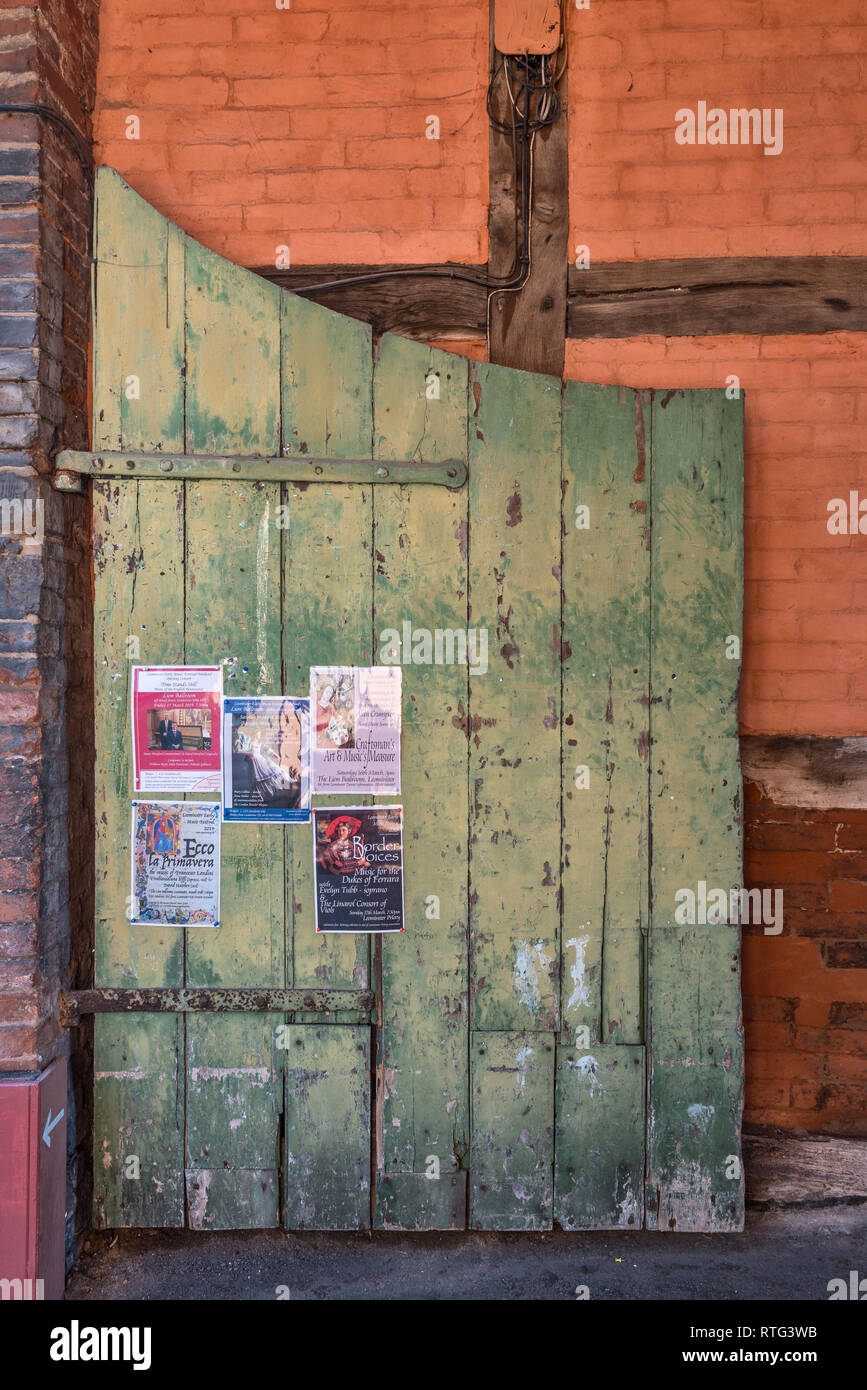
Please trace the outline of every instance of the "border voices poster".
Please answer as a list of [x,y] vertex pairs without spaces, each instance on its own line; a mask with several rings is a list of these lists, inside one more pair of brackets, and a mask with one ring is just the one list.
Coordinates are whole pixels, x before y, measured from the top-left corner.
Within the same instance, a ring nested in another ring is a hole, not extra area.
[[136,925],[162,924],[184,926],[219,927],[220,853],[220,805],[212,802],[132,801],[131,924]]
[[272,697],[225,698],[223,702],[223,820],[254,822],[310,822],[309,701],[307,697],[276,696]]
[[316,932],[380,933],[404,931],[402,806],[377,806],[373,807],[313,808]]
[[396,795],[400,794],[401,668],[397,666],[377,667],[310,667],[310,696],[312,748],[312,790],[314,794],[357,794]]
[[221,765],[220,712],[222,693],[222,668],[218,666],[133,666],[131,688],[134,792],[219,792],[221,788]]

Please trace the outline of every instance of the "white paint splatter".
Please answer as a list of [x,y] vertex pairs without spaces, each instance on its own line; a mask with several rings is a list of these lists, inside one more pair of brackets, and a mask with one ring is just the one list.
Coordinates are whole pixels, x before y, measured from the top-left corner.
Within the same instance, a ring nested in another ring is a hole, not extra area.
[[588,985],[585,977],[586,971],[585,953],[590,939],[589,935],[572,938],[567,942],[567,948],[574,947],[576,955],[575,965],[570,966],[570,975],[574,986],[567,1005],[567,1010],[572,1010],[584,1006],[589,1006],[590,1002]]
[[526,1077],[525,1071],[528,1058],[533,1055],[534,1051],[532,1047],[525,1046],[517,1050],[515,1056],[515,1061],[519,1076],[519,1091],[524,1091]]
[[267,1066],[257,1067],[223,1068],[215,1067],[207,1067],[191,1068],[190,1077],[193,1082],[201,1080],[225,1080],[229,1078],[241,1078],[254,1080],[265,1083],[273,1079],[273,1073]]
[[596,1058],[588,1054],[573,1060],[569,1060],[568,1064],[570,1068],[579,1072],[589,1083],[589,1088],[591,1099],[598,1093],[604,1095],[605,1089],[598,1078],[598,1064]]
[[695,1103],[688,1107],[688,1114],[692,1123],[701,1130],[702,1133],[706,1133],[715,1114],[715,1110],[713,1106]]
[[542,1010],[542,1000],[540,982],[547,979],[546,972],[552,958],[547,955],[544,942],[540,940],[534,945],[526,941],[520,941],[517,945],[514,986],[522,1003],[535,1015]]

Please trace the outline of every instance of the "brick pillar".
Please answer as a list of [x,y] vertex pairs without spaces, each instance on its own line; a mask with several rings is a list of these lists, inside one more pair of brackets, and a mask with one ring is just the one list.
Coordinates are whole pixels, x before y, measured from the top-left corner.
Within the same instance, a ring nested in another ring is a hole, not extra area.
[[[90,1085],[86,1030],[71,1038],[58,1025],[58,996],[62,987],[87,981],[92,953],[92,690],[88,503],[85,498],[58,494],[51,487],[52,457],[59,447],[87,447],[90,187],[72,136],[42,116],[0,112],[0,1080],[36,1076],[57,1056],[72,1055],[67,1109],[70,1184],[66,1202],[68,1251],[89,1221],[89,1193],[75,1191],[89,1180]],[[66,118],[88,153],[97,53],[96,0],[40,0],[31,4],[0,5],[0,103],[41,103]]]

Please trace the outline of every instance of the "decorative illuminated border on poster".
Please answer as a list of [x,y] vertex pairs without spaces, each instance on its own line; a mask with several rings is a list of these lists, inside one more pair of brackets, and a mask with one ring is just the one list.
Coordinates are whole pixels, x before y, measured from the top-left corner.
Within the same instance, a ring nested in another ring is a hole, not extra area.
[[401,669],[398,665],[371,667],[311,667],[310,675],[312,790],[314,794],[353,794],[396,795],[400,793]]
[[316,931],[364,934],[404,931],[402,806],[375,806],[370,807],[318,808],[313,809]]
[[133,784],[135,792],[219,792],[221,788],[221,722],[222,668],[218,666],[137,666],[132,669],[131,700],[133,748]]
[[135,801],[132,806],[130,922],[134,925],[172,925],[186,927],[219,927],[220,875],[220,804],[211,802]]
[[310,822],[309,701],[307,697],[275,696],[271,697],[225,698],[223,702],[223,820],[227,822]]

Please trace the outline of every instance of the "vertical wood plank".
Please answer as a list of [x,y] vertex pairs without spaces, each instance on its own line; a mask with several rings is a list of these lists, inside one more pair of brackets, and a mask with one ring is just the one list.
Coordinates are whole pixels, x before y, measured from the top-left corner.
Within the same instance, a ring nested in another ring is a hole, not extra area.
[[563,428],[563,583],[564,605],[563,688],[563,789],[564,835],[562,1012],[564,1028],[574,1040],[577,1029],[590,1029],[584,1045],[643,1041],[642,996],[643,933],[649,926],[648,871],[650,592],[649,514],[650,474],[650,407],[645,393],[571,382],[565,386]]
[[[377,661],[403,665],[402,797],[404,808],[406,934],[383,940],[382,1013],[377,1099],[378,1135],[375,1224],[430,1229],[453,1229],[466,1218],[455,1204],[465,1189],[450,1180],[466,1158],[469,1136],[467,1080],[467,732],[468,664],[458,662],[459,646],[447,647],[468,628],[466,559],[467,491],[441,488],[379,486],[374,491],[376,561],[374,591]],[[381,460],[466,458],[468,365],[465,359],[387,334],[380,344],[374,379],[374,455]],[[436,663],[435,631],[441,633],[440,662]],[[439,1172],[437,1179],[423,1179],[427,1170]]]
[[371,1036],[368,1027],[329,1025],[295,1025],[288,1029],[286,1075],[286,1224],[289,1229],[314,1230],[366,1230],[370,1224]]
[[[370,665],[373,658],[373,523],[372,488],[355,485],[328,484],[309,487],[286,485],[283,492],[290,525],[284,534],[284,689],[289,693],[307,693],[311,665]],[[283,422],[282,450],[331,457],[370,457],[372,423],[372,342],[370,328],[285,292],[281,306],[281,346]],[[291,927],[290,976],[296,987],[368,988],[370,981],[370,941],[366,936],[315,934],[313,858],[309,828],[298,827],[289,840]],[[328,1166],[312,1173],[304,1191],[294,1191],[301,1170],[286,1158],[286,1223],[290,1228],[300,1205],[335,1223],[332,1229],[368,1228],[370,1221],[369,1189],[363,1205],[355,1177],[359,1162],[357,1130],[332,1128]],[[348,1073],[356,1063],[357,1040],[351,1027],[334,1027],[332,1037],[322,1039],[323,1054],[339,1072]],[[328,1218],[329,1194],[337,1185],[345,1195],[354,1189],[358,1202],[342,1198],[335,1213]],[[292,1070],[286,1075],[286,1111],[290,1115],[296,1100]],[[340,1015],[345,1023],[366,1021],[365,1013]],[[343,797],[317,797],[317,805],[339,804]]]
[[664,1230],[740,1230],[743,1222],[743,1182],[740,1172],[742,1045],[739,1009],[739,930],[734,925],[680,925],[675,921],[676,895],[683,888],[696,894],[699,881],[728,891],[741,882],[741,787],[737,735],[737,698],[740,662],[726,658],[727,637],[741,637],[742,579],[743,401],[728,401],[722,392],[675,391],[655,396],[653,407],[652,692],[651,723],[652,916],[649,989],[651,1049],[648,1188],[648,1223]]
[[593,1229],[641,1229],[644,1217],[644,1158],[645,1102],[644,1047],[623,1045],[602,1045],[590,1051],[560,1045],[557,1055],[557,1114],[554,1217],[564,1230]]
[[554,1119],[553,1110],[555,1038],[547,1032],[513,1034],[485,1031],[471,1034],[473,1128],[470,1171],[470,1227],[482,1230],[548,1230],[552,1227]]
[[[282,1109],[282,1050],[277,1048],[276,1030],[282,1015],[187,1016],[187,1187],[191,1223],[204,1229],[279,1225],[279,1115]],[[280,485],[213,481],[186,484],[186,662],[223,662],[225,691],[233,695],[281,693],[281,534],[277,525]],[[274,454],[279,451],[279,290],[189,241],[186,262],[186,451]],[[283,827],[240,823],[222,827],[222,925],[215,931],[187,930],[187,983],[193,986],[285,983]]]
[[[130,927],[127,915],[131,789],[129,679],[130,665],[170,663],[183,659],[183,624],[168,595],[182,590],[183,516],[181,488],[177,485],[93,482],[95,660],[95,985],[124,987],[181,985],[183,978],[182,937],[168,928]],[[183,315],[181,235],[110,170],[99,170],[95,214],[94,447],[142,449],[183,447],[182,361]],[[99,1226],[177,1226],[183,1224],[183,1089],[179,1064],[183,1025],[179,1017],[98,1015],[94,1020],[95,1140],[94,1222]]]
[[488,633],[489,671],[470,679],[470,867],[472,1024],[475,1028],[511,1032],[559,1027],[559,891],[561,844],[559,781],[560,755],[560,382],[478,363],[473,370],[470,434],[470,513],[469,534],[470,622]]
[[[307,486],[287,484],[284,492],[290,526],[284,532],[284,620],[285,690],[289,693],[307,694],[310,666],[333,664],[370,665],[372,658],[372,503],[370,487],[335,484]],[[371,444],[371,328],[284,292],[281,307],[283,450],[325,457],[369,457]],[[315,933],[312,852],[306,836],[291,837],[292,945],[295,985],[364,989],[370,980],[368,938]],[[317,798],[317,805],[340,804],[340,796]]]

